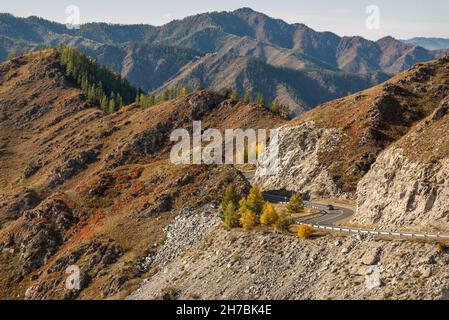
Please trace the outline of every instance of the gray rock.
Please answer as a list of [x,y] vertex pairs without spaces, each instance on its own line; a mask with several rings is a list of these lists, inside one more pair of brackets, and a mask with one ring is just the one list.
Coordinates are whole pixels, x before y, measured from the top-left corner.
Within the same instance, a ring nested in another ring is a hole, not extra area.
[[369,266],[367,270],[365,278],[365,285],[368,290],[372,290],[378,288],[382,286],[382,281],[379,269],[377,266]]
[[[279,166],[275,175],[266,175],[266,169],[269,165],[271,159],[263,156],[257,169],[253,182],[259,185],[265,190],[286,189],[306,193],[313,195],[344,196],[341,191],[339,185],[332,177],[319,163],[318,159],[321,152],[330,152],[338,147],[338,143],[341,138],[341,133],[336,129],[326,129],[318,128],[314,122],[309,122],[291,127],[287,126],[279,129]],[[267,153],[271,151],[269,146]]]
[[361,180],[358,185],[357,192],[358,206],[353,222],[364,225],[371,225],[375,224],[377,228],[389,230],[400,230],[406,226],[419,228],[423,226],[436,225],[440,228],[449,229],[449,221],[446,217],[446,213],[449,212],[449,188],[445,187],[449,178],[449,159],[445,158],[437,162],[422,162],[412,161],[407,158],[401,148],[391,147],[381,154],[371,169]]

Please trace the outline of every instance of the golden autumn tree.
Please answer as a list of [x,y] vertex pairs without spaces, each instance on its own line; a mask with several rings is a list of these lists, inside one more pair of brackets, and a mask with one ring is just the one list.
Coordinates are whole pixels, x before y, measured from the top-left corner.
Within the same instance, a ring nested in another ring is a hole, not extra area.
[[254,214],[251,210],[246,210],[242,215],[240,219],[240,224],[241,222],[242,227],[245,231],[249,231],[253,229],[257,224],[257,220],[255,215]]
[[298,236],[302,239],[304,240],[310,238],[310,237],[313,233],[313,229],[310,225],[306,225],[302,224],[304,225],[299,226],[298,231]]
[[278,215],[273,205],[272,204],[267,202],[264,206],[263,208],[263,212],[260,218],[260,223],[263,225],[268,226],[273,225],[277,222],[278,218]]

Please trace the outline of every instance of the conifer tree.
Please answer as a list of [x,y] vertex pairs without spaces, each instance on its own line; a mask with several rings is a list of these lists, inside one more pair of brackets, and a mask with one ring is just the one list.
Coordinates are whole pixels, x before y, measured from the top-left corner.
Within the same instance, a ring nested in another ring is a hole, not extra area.
[[243,214],[240,219],[240,223],[245,231],[249,231],[253,229],[257,224],[257,220],[255,216],[251,210],[246,210]]
[[238,211],[239,217],[243,216],[244,214],[248,209],[247,200],[246,198],[242,198],[239,202],[239,209]]
[[260,219],[260,223],[263,225],[268,226],[273,225],[277,222],[278,218],[278,215],[273,205],[272,204],[267,202],[264,206],[262,215],[261,215]]
[[224,213],[230,203],[232,203],[233,204],[235,209],[239,206],[239,198],[237,194],[233,185],[229,185],[226,190],[222,201],[221,210],[221,215],[224,220]]
[[182,97],[187,95],[189,94],[189,90],[186,86],[182,85],[181,85],[178,91],[178,96]]
[[244,99],[244,103],[248,104],[253,102],[252,92],[248,90],[246,92],[245,90]]
[[262,93],[258,93],[256,101],[256,103],[262,106],[265,106],[265,99]]
[[231,90],[230,93],[230,99],[235,102],[239,100],[239,95],[237,89],[235,89],[235,88]]
[[271,109],[271,110],[274,114],[279,115],[281,114],[281,107],[278,101],[279,100],[275,100],[272,102]]
[[286,215],[284,211],[282,211],[278,214],[278,218],[275,224],[276,228],[277,231],[284,232],[288,230],[288,223]]
[[298,213],[302,211],[304,207],[304,202],[303,195],[299,193],[297,193],[292,196],[287,207],[288,211],[291,213]]
[[103,112],[108,113],[109,109],[109,102],[106,96],[104,94],[101,100],[101,107],[103,111]]
[[109,100],[108,109],[109,114],[111,114],[115,113],[116,109],[115,100],[116,99],[112,98]]
[[251,189],[247,199],[247,205],[249,210],[253,212],[256,216],[260,217],[262,213],[263,207],[265,202],[259,187],[256,185]]
[[239,216],[235,205],[233,202],[229,202],[224,212],[224,223],[227,227],[232,228],[236,228],[240,226]]
[[[66,75],[73,79],[79,86],[91,103],[97,103],[103,110],[105,106],[103,96],[110,97],[110,99],[115,99],[114,104],[115,111],[124,104],[129,104],[133,102],[138,92],[126,79],[122,79],[120,75],[104,67],[98,66],[95,60],[82,54],[73,48],[64,46],[59,49],[60,53],[60,62],[65,68]],[[109,100],[108,105],[108,112],[111,104]],[[118,94],[113,96],[113,92]]]
[[170,91],[171,90],[167,89],[166,90],[165,89],[160,97],[160,101],[162,102],[165,102],[169,100],[170,98]]

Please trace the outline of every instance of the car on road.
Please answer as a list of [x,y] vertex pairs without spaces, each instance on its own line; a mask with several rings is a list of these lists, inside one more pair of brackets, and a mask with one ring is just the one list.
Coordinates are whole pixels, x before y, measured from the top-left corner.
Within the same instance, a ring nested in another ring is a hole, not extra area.
[[332,211],[336,209],[335,208],[333,205],[327,205],[326,208],[326,210]]

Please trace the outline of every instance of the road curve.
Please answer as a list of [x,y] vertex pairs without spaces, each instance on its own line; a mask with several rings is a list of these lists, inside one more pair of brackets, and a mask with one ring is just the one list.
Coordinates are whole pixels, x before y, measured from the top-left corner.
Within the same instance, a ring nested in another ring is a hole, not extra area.
[[[304,201],[304,207],[319,210],[324,214],[321,216],[302,220],[301,223],[308,223],[317,225],[328,226],[334,226],[340,223],[349,219],[354,215],[354,211],[348,208],[336,206],[334,206],[334,210],[329,210],[328,206],[325,205],[307,201]],[[268,192],[264,192],[263,195],[265,200],[272,203],[287,203],[289,199],[287,197]]]
[[[404,240],[417,239],[437,241],[449,241],[449,234],[444,234],[439,232],[435,233],[422,232],[380,231],[343,227],[337,226],[350,219],[354,214],[354,210],[344,207],[334,205],[334,210],[329,210],[328,206],[317,203],[305,201],[304,203],[305,207],[320,210],[323,214],[319,217],[315,217],[293,222],[298,225],[307,224],[319,229],[329,232],[363,235],[367,235],[392,238]],[[289,201],[288,197],[281,195],[277,192],[273,191],[274,192],[264,192],[263,195],[265,200],[272,203],[285,203]],[[255,172],[243,172],[243,174],[250,182],[253,180]]]
[[[324,214],[321,216],[302,220],[301,223],[306,222],[312,224],[326,226],[334,226],[340,223],[349,219],[354,215],[354,211],[348,208],[336,206],[334,206],[334,210],[329,210],[326,205],[305,201],[304,203],[305,207],[319,210]],[[290,200],[288,197],[277,194],[273,192],[264,192],[263,195],[265,200],[272,203],[286,203]],[[250,183],[253,180],[255,175],[255,171],[241,172]]]

